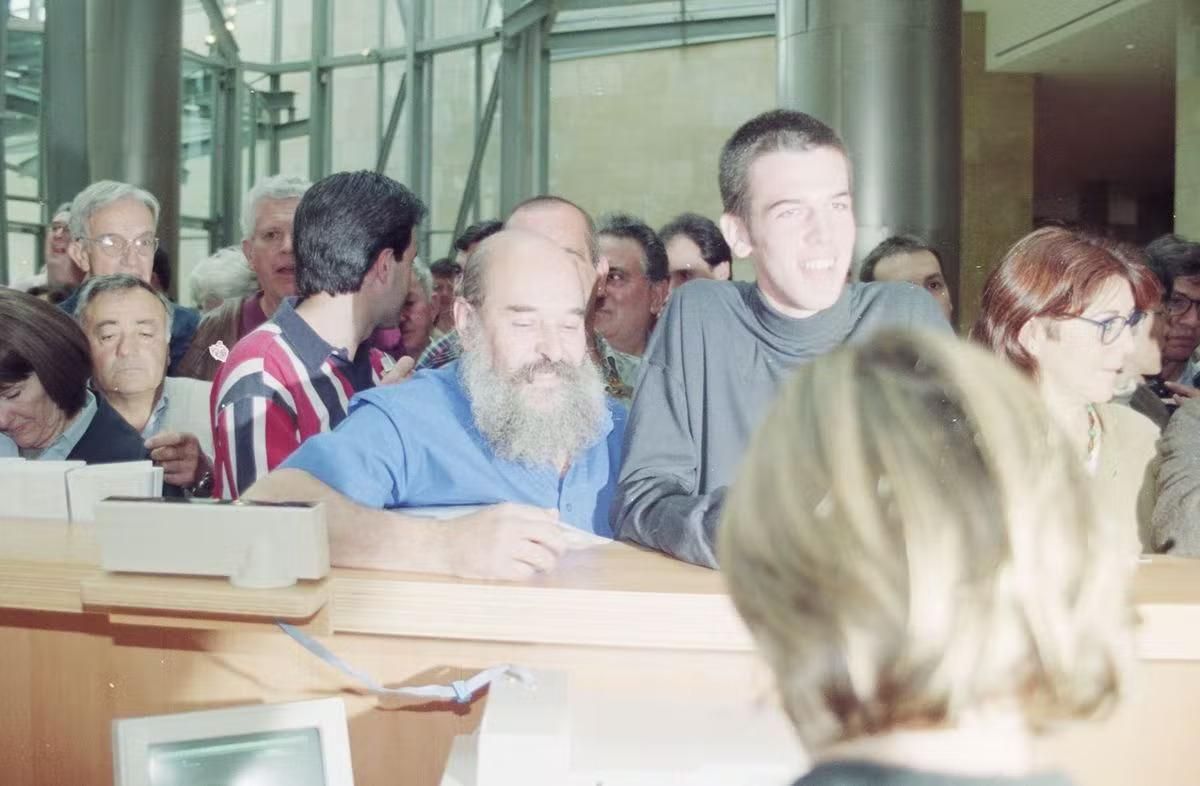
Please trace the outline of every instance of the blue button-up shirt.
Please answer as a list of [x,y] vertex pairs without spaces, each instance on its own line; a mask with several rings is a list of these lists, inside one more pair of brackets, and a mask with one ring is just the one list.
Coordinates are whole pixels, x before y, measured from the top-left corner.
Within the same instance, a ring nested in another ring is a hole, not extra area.
[[598,535],[613,537],[608,515],[620,459],[626,415],[624,408],[610,400],[600,439],[573,458],[564,476],[550,466],[535,467],[499,458],[476,426],[456,362],[437,370],[422,371],[404,383],[361,392],[351,400],[349,414],[334,431],[310,437],[280,466],[306,471],[350,499],[367,507],[388,508],[477,505],[511,502],[558,509],[562,521]]

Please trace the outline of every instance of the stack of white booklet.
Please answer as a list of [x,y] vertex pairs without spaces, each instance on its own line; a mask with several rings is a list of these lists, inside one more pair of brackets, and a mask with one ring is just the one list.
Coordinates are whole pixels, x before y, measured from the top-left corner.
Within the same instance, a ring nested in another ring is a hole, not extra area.
[[88,465],[80,461],[28,461],[18,458],[2,458],[0,462],[0,516],[16,518],[43,518],[77,522],[93,522],[95,503],[111,496],[142,497],[157,497],[162,495],[163,470],[148,460],[95,465]]

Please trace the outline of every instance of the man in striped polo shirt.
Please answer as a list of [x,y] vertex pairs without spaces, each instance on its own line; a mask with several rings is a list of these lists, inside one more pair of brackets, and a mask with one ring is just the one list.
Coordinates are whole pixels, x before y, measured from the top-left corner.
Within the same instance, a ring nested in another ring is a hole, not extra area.
[[406,370],[400,366],[385,374],[383,357],[367,340],[376,326],[399,311],[406,297],[416,248],[415,230],[427,209],[406,187],[382,175],[362,171],[333,174],[311,187],[300,201],[294,217],[295,274],[297,297],[284,300],[270,320],[237,342],[214,380],[211,404],[214,444],[214,497],[235,498],[288,457],[306,438],[332,429],[345,418],[350,398],[359,391],[400,378]]

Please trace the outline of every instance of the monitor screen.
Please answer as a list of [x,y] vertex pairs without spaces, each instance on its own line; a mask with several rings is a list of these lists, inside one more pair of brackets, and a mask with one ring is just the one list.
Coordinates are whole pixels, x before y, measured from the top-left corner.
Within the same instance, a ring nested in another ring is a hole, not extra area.
[[148,778],[151,786],[240,786],[325,786],[324,771],[320,734],[317,728],[259,732],[221,737],[152,744],[147,752]]
[[113,720],[114,786],[354,786],[345,707],[340,698],[334,697],[275,704],[249,705]]

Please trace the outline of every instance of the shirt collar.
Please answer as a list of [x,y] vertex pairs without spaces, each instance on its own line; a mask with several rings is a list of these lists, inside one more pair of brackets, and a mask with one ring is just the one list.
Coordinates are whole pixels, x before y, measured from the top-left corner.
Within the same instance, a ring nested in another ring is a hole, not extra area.
[[856,284],[849,284],[844,287],[837,300],[827,308],[804,318],[789,317],[776,310],[767,300],[757,285],[753,285],[749,298],[750,307],[763,327],[772,334],[786,341],[810,343],[816,347],[825,347],[840,344],[853,326],[853,309],[852,298]]
[[40,460],[65,460],[75,448],[90,426],[98,408],[96,397],[91,390],[85,390],[86,397],[84,406],[59,437],[36,457]]
[[164,376],[161,392],[143,429],[141,434],[144,439],[148,439],[156,435],[162,428],[169,402],[168,397],[166,379]]
[[369,339],[358,347],[353,358],[349,357],[347,349],[334,347],[326,341],[296,312],[295,308],[299,301],[297,297],[289,297],[282,302],[271,320],[278,325],[285,339],[306,367],[312,369],[320,368],[331,355],[348,364],[369,363],[370,352]]

